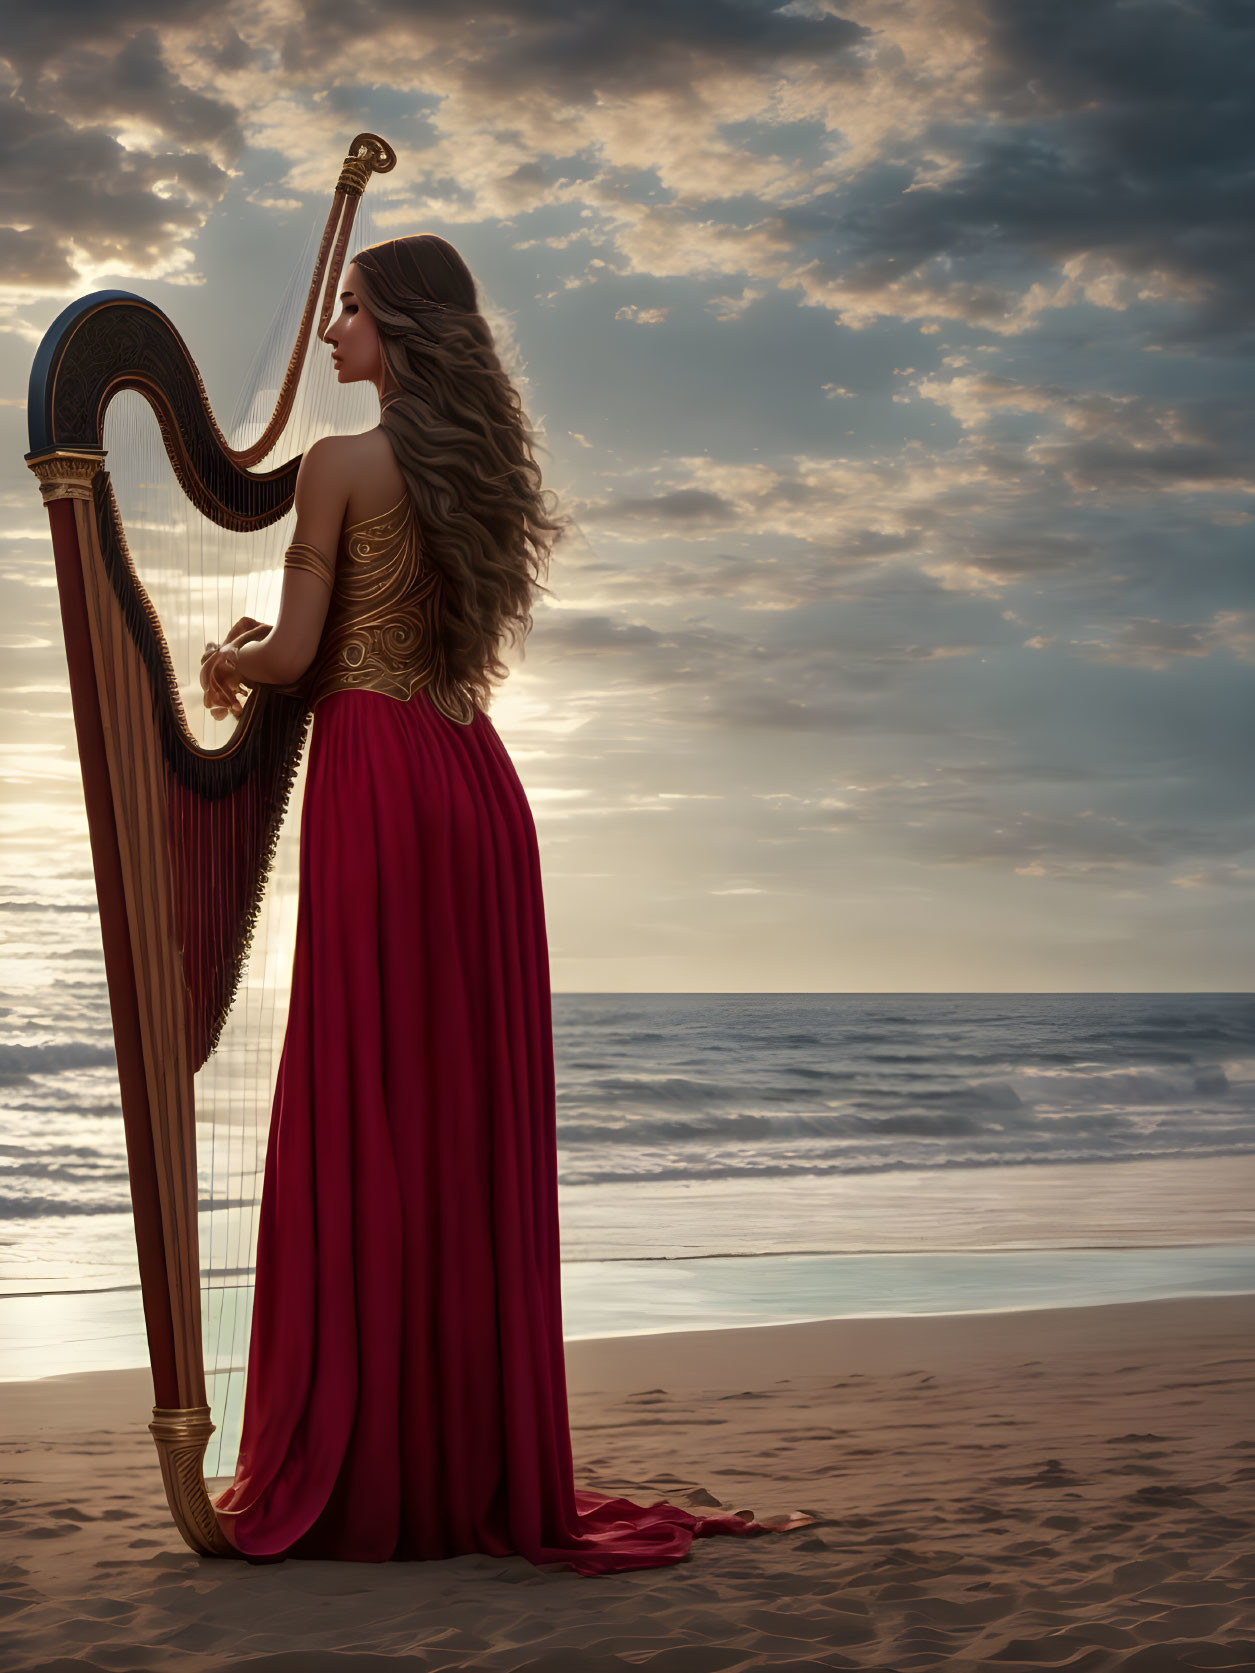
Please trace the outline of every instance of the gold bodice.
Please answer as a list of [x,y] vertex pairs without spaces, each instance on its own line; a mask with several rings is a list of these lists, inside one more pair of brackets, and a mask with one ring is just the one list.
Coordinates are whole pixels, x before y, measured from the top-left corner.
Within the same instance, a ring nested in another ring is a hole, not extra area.
[[[384,515],[346,526],[342,530],[327,619],[307,690],[311,709],[326,696],[345,690],[375,690],[404,702],[424,688],[441,713],[462,725],[472,724],[476,711],[467,693],[447,676],[440,636],[441,576],[423,560],[412,498],[409,494]],[[311,547],[291,547],[285,564],[326,576],[327,564]]]

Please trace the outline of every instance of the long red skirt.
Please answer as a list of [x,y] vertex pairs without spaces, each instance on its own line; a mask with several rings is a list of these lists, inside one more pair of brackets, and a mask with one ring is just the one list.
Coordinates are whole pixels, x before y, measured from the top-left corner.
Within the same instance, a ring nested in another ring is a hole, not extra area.
[[648,1507],[573,1487],[561,1311],[554,1082],[548,957],[536,832],[522,785],[493,723],[482,711],[468,727],[447,720],[421,690],[407,703],[373,692],[340,692],[322,700],[314,719],[302,816],[298,925],[289,1018],[273,1107],[259,1224],[254,1309],[237,1473],[215,1504],[227,1538],[244,1554],[368,1561],[512,1554],[589,1575],[682,1561],[695,1536],[765,1533],[769,1525],[729,1515],[699,1516],[662,1501]]

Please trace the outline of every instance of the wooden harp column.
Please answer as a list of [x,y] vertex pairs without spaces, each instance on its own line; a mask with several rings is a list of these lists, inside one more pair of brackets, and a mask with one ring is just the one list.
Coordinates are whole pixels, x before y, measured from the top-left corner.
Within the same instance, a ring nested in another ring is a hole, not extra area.
[[171,1513],[186,1544],[202,1555],[237,1555],[218,1526],[202,1472],[211,1423],[202,1343],[194,1075],[215,1047],[238,986],[309,718],[301,698],[261,687],[251,694],[232,737],[219,749],[204,748],[188,727],[161,623],[131,559],[105,459],[104,419],[111,400],[123,389],[138,391],[152,408],[180,486],[201,514],[229,530],[257,532],[282,518],[292,506],[300,457],[265,472],[249,469],[269,454],[289,420],[323,285],[319,338],[330,319],[356,208],[371,174],[395,167],[395,152],[378,135],[357,135],[342,167],[289,363],[273,416],[248,449],[231,449],[213,417],[199,373],[179,333],[160,309],[130,292],[100,291],[72,303],[50,327],[33,362],[29,401],[30,465],[48,508],[110,997],[154,1402],[151,1424]]

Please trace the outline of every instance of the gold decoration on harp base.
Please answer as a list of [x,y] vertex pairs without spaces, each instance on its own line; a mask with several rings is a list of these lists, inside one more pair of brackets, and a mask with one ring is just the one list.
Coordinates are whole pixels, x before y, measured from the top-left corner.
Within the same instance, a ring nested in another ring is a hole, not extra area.
[[205,1486],[203,1467],[205,1450],[214,1429],[208,1405],[173,1409],[153,1408],[153,1422],[148,1425],[157,1446],[168,1503],[178,1531],[188,1546],[200,1555],[234,1557],[240,1555],[223,1534]]
[[103,466],[106,455],[106,449],[76,449],[54,448],[42,453],[25,455],[25,462],[38,479],[44,503],[62,499],[92,500],[94,496],[93,481],[96,474]]
[[382,173],[391,171],[396,165],[396,153],[389,143],[376,134],[366,132],[356,135],[344,160],[336,190],[358,198],[364,193],[372,172]]

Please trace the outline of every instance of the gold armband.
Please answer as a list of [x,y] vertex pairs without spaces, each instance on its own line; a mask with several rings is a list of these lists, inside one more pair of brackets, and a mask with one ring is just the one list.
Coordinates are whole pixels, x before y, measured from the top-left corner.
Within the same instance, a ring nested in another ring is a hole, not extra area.
[[334,584],[334,565],[317,549],[306,543],[294,543],[287,548],[284,560],[284,569],[302,570],[313,574],[323,581],[331,589]]

